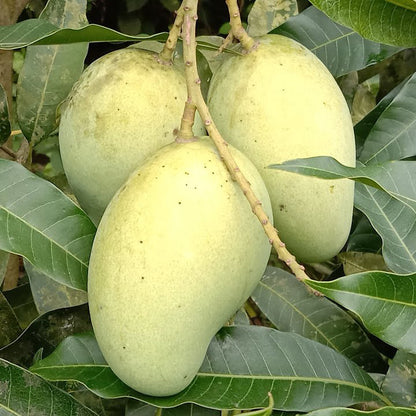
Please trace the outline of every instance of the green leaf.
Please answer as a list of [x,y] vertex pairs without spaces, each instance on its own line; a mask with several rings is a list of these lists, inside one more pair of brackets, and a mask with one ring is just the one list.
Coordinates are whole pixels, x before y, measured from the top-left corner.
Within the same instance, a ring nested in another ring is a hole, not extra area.
[[261,36],[266,34],[286,21],[293,15],[297,14],[297,2],[294,0],[256,0],[251,9],[247,20],[248,22],[247,31],[250,36]]
[[369,185],[387,192],[390,196],[400,201],[416,213],[416,187],[409,186],[416,177],[416,161],[390,161],[378,164],[373,164],[366,166],[360,165],[354,168],[345,166],[340,163],[334,158],[325,156],[318,156],[316,157],[290,160],[279,164],[269,166],[269,167],[310,176],[314,176],[324,179],[335,179],[348,178]]
[[268,391],[273,395],[276,409],[305,411],[320,408],[324,402],[327,406],[346,406],[359,402],[375,400],[383,400],[373,379],[359,367],[332,349],[294,334],[280,332],[266,327],[244,326],[224,327],[211,342],[204,361],[195,379],[185,390],[174,396],[160,398],[143,395],[134,391],[121,382],[107,365],[92,334],[83,334],[65,339],[52,354],[31,367],[32,371],[49,380],[74,380],[82,383],[97,394],[105,398],[130,397],[161,407],[172,407],[189,402],[208,407],[220,409],[250,409],[268,406]]
[[333,408],[323,409],[311,412],[304,416],[367,416],[365,415],[372,416],[416,416],[416,409],[405,408],[399,407],[385,407],[370,412],[366,412],[359,410],[340,408]]
[[349,237],[347,244],[346,251],[356,251],[370,253],[381,253],[382,249],[382,239],[375,231],[367,217],[356,210],[356,214],[361,216],[357,221],[356,225]]
[[323,297],[318,297],[307,290],[306,286],[297,280],[293,275],[278,268],[268,267],[262,279],[251,296],[261,310],[272,323],[279,329],[286,332],[293,332],[326,345],[339,352],[367,370],[372,372],[381,371],[385,368],[381,357],[373,346],[365,333],[349,314],[329,300]]
[[389,369],[386,375],[382,388],[384,393],[395,405],[416,408],[416,355],[404,352],[399,350],[392,361]]
[[14,313],[18,320],[20,327],[24,329],[39,316],[39,314],[36,309],[30,287],[29,283],[24,283],[11,290],[4,292],[4,294],[12,308]]
[[0,145],[4,144],[10,136],[11,132],[11,127],[9,119],[9,112],[7,96],[6,92],[0,83]]
[[353,30],[342,25],[338,24],[329,18],[322,12],[314,7],[309,7],[297,16],[293,17],[287,22],[271,32],[289,37],[301,43],[313,52],[325,65],[335,78],[354,71],[359,70],[383,60],[400,50],[399,48],[381,44],[365,39]]
[[401,90],[406,84],[408,80],[401,83],[394,88],[378,102],[375,108],[371,111],[361,120],[354,127],[355,139],[356,143],[357,155],[358,159],[361,160],[360,158],[364,143],[374,126],[377,121],[383,113],[388,107]]
[[415,11],[416,11],[416,0],[385,0],[391,3],[410,10]]
[[16,316],[11,306],[2,292],[0,292],[0,329],[1,327],[0,336],[0,348],[7,345],[19,336],[22,331]]
[[360,252],[348,251],[346,252],[342,252],[337,256],[342,262],[345,275],[347,275],[369,271],[373,270],[382,271],[389,271],[382,256],[382,255],[374,253],[368,252]]
[[179,406],[171,408],[165,408],[160,411],[159,408],[137,400],[129,400],[127,404],[126,409],[125,416],[157,416],[155,413],[159,411],[158,415],[163,416],[220,416],[220,411],[199,406],[193,404],[186,404]]
[[0,286],[1,286],[5,277],[7,270],[8,263],[9,261],[10,253],[6,252],[7,251],[0,250]]
[[[374,124],[365,140],[359,159],[363,164],[375,164],[390,160],[397,160],[411,157],[416,155],[416,140],[414,140],[416,133],[416,72],[402,87],[397,94],[381,114]],[[415,14],[415,23],[416,21],[416,12]]]
[[339,0],[311,0],[311,3],[320,9],[337,22],[353,29],[359,33],[365,38],[378,42],[405,47],[411,47],[416,46],[416,16],[415,12],[403,8],[389,3],[384,0],[351,0],[347,1]]
[[24,261],[25,269],[28,275],[35,305],[39,314],[43,314],[53,310],[80,305],[87,302],[87,295],[85,291],[73,289],[57,282],[50,277],[40,271],[25,259]]
[[6,160],[0,160],[0,249],[22,255],[40,270],[58,282],[77,289],[86,290],[88,261],[95,232],[95,226],[82,210],[52,184],[36,176],[17,163]]
[[374,335],[393,346],[412,353],[416,353],[416,274],[410,275],[399,275],[382,272],[368,272],[351,275],[327,282],[321,282],[310,280],[305,280],[306,284],[356,314],[360,319],[365,327]]
[[15,49],[19,49],[31,45],[47,45],[64,44],[84,42],[108,42],[127,41],[131,42],[151,39],[163,41],[167,39],[167,33],[162,33],[151,35],[143,35],[131,36],[99,25],[93,24],[86,25],[78,29],[61,28],[47,21],[39,19],[27,19],[13,25],[0,27],[0,49],[4,49],[8,50]]
[[[35,144],[49,136],[57,127],[57,109],[60,103],[66,98],[74,83],[82,73],[84,66],[84,61],[88,47],[88,43],[81,43],[77,44],[49,46],[32,46],[28,47],[23,67],[20,73],[17,88],[17,114],[20,127],[27,139]],[[77,28],[87,23],[85,14],[86,6],[86,0],[50,0],[38,19],[50,22],[61,28],[68,27]]]
[[73,416],[90,416],[97,414],[77,401],[68,394],[59,389],[26,370],[0,358],[0,414],[21,416],[30,414],[34,415]]
[[393,198],[383,191],[371,187],[356,183],[355,192],[355,206],[367,216],[374,228],[381,237],[383,242],[383,256],[389,269],[397,273],[416,273],[416,215],[414,211],[400,201]]

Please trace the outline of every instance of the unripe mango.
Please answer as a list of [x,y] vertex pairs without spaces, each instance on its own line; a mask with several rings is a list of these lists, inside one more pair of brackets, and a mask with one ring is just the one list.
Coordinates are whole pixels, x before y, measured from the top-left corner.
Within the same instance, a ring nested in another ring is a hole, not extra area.
[[348,107],[342,94],[330,72],[312,52],[293,40],[277,35],[267,35],[258,39],[259,47],[245,55],[234,55],[225,60],[211,80],[208,99],[208,104],[214,121],[226,140],[251,158],[264,180],[272,202],[275,225],[289,250],[301,260],[307,262],[317,262],[326,260],[337,254],[343,246],[349,234],[352,216],[354,186],[352,180],[324,180],[266,168],[267,166],[291,159],[327,155],[348,166],[355,166],[355,148],[353,128]]
[[[270,254],[270,244],[259,221],[252,212],[243,192],[231,177],[210,139],[206,137],[190,143],[173,143],[161,149],[134,173],[110,202],[98,227],[92,250],[89,268],[88,285],[89,306],[95,335],[105,358],[116,375],[129,386],[145,394],[160,396],[176,394],[190,383],[201,365],[211,338],[242,305],[260,280]],[[271,216],[271,206],[265,185],[252,163],[236,149],[230,150],[261,201],[267,214]]]
[[[70,185],[82,208],[88,213],[95,223],[98,223],[105,208],[117,190],[125,181],[131,172],[158,149],[174,140],[174,131],[179,128],[187,93],[183,71],[173,65],[163,65],[157,62],[157,57],[155,53],[135,48],[124,48],[110,53],[93,62],[84,72],[74,87],[62,109],[59,132],[59,139],[62,162]],[[200,119],[194,131],[199,135],[204,131]]]

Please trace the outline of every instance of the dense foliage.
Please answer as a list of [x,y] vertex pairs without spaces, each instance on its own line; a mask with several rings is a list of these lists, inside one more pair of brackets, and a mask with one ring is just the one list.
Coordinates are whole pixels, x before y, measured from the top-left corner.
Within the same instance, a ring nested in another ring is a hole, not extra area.
[[[105,53],[135,42],[140,48],[157,50],[165,40],[180,2],[175,0],[148,1],[144,0],[82,0],[16,1],[0,0],[0,291],[0,414],[107,415],[193,414],[206,415],[255,409],[265,412],[301,412],[316,416],[361,414],[374,409],[376,415],[416,415],[416,98],[416,13],[414,0],[289,1],[240,1],[241,16],[249,35],[277,33],[297,40],[320,58],[340,85],[349,106],[355,129],[357,168],[346,167],[329,157],[298,159],[271,167],[326,179],[348,178],[355,181],[355,193],[353,225],[346,245],[336,257],[324,263],[304,265],[310,279],[300,283],[273,253],[262,279],[240,312],[212,339],[205,360],[193,383],[183,393],[168,397],[149,397],[132,390],[118,379],[105,362],[92,331],[86,294],[89,257],[96,227],[78,205],[69,186],[60,160],[58,139],[60,107],[85,67]],[[220,61],[234,50],[230,46],[219,56],[215,53],[229,30],[227,7],[224,2],[204,0],[199,4],[198,39],[198,63],[204,94]],[[182,54],[179,42],[178,60]]]

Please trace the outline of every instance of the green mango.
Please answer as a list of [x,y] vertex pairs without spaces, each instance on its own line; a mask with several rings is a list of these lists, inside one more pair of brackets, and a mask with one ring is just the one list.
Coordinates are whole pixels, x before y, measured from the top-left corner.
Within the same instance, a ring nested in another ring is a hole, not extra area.
[[[64,169],[71,187],[81,206],[97,225],[110,200],[132,171],[157,150],[175,139],[175,132],[179,127],[187,95],[183,70],[175,65],[163,65],[157,62],[157,55],[153,52],[131,47],[112,52],[93,62],[83,73],[79,80],[74,86],[66,102],[62,107],[59,131],[60,150]],[[197,119],[196,134],[202,134],[204,130],[201,121]]]
[[257,39],[259,45],[253,52],[243,55],[229,56],[214,74],[209,86],[208,103],[214,121],[225,139],[249,157],[262,175],[272,202],[274,221],[282,240],[296,257],[305,262],[319,262],[331,258],[341,250],[349,234],[353,209],[354,182],[349,180],[324,180],[271,169],[266,166],[292,159],[328,155],[349,166],[355,166],[355,146],[352,122],[347,104],[336,82],[328,70],[314,54],[294,40],[271,34]]
[[[245,302],[261,278],[269,258],[271,246],[265,233],[238,184],[233,181],[210,139],[206,137],[191,142],[171,144],[162,148],[133,174],[117,193],[109,204],[99,225],[93,245],[89,267],[88,286],[89,307],[95,335],[105,358],[116,375],[125,383],[141,393],[158,396],[174,395],[185,388],[193,379],[203,361],[209,342],[215,334]],[[252,163],[242,154],[230,146],[233,155],[260,200],[267,214],[271,216],[271,206],[265,185]]]

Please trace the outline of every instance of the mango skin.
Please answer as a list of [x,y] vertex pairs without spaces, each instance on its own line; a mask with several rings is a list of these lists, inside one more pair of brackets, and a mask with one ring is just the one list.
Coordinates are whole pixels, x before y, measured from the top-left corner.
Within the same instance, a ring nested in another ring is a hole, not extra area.
[[[253,213],[242,191],[230,176],[209,138],[205,137],[195,142],[168,145],[159,151],[134,173],[111,201],[98,227],[92,250],[89,268],[88,292],[90,313],[95,334],[103,355],[116,375],[129,386],[141,393],[158,396],[174,395],[189,385],[200,367],[211,339],[215,334],[248,298],[260,279],[268,262],[271,247],[260,223]],[[260,176],[250,161],[236,149],[231,149],[241,169],[247,176],[267,212],[271,217],[271,207],[267,191]]]
[[[175,129],[179,129],[185,101],[187,97],[185,79],[182,71],[174,65],[169,66],[160,64],[156,61],[155,53],[135,48],[126,48],[109,53],[93,62],[84,72],[74,87],[62,109],[59,131],[60,150],[64,169],[71,187],[81,206],[97,224],[112,197],[133,171],[157,150],[175,139]],[[197,120],[195,133],[200,135],[204,131],[201,121]]]
[[319,262],[327,260],[337,254],[343,246],[350,232],[353,208],[354,182],[349,180],[325,180],[265,168],[269,165],[292,159],[325,155],[332,156],[345,165],[355,166],[355,147],[353,127],[348,107],[341,92],[329,71],[313,53],[295,41],[278,35],[267,35],[257,39],[259,43],[258,49],[244,56],[232,56],[222,64],[211,80],[208,98],[208,103],[213,119],[224,138],[241,151],[250,157],[265,181],[272,203],[275,225],[281,237],[291,252],[304,262]]

